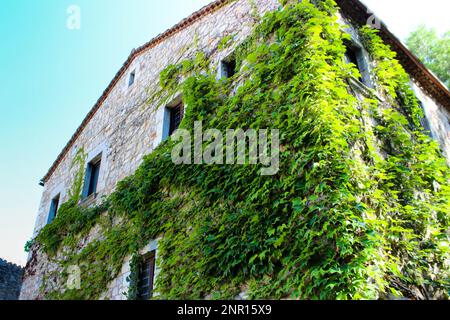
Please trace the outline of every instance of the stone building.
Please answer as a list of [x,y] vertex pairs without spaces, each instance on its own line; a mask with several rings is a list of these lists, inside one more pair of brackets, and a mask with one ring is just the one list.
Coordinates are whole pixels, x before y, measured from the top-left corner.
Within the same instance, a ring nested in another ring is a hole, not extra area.
[[[256,22],[254,17],[255,9],[260,16],[269,11],[279,9],[280,3],[276,0],[217,0],[132,52],[126,61],[57,158],[41,182],[44,189],[36,220],[34,238],[40,230],[54,219],[59,206],[69,198],[68,192],[77,169],[71,165],[81,146],[87,154],[82,205],[87,206],[100,203],[102,197],[111,194],[115,189],[117,182],[131,175],[141,163],[145,155],[149,154],[175,129],[183,114],[181,97],[175,97],[164,106],[158,107],[157,101],[152,101],[148,107],[149,89],[159,86],[159,75],[167,66],[191,57],[199,48],[208,54],[212,67],[217,68],[219,77],[226,73],[228,58],[236,46],[248,37]],[[424,120],[445,154],[450,158],[450,91],[381,23],[381,37],[397,52],[399,60],[411,77],[411,84],[422,103],[426,116]],[[58,266],[48,260],[44,254],[32,253],[22,287],[20,299],[39,299],[44,297],[40,293],[45,271],[58,270]],[[354,44],[351,57],[360,69],[363,78],[353,84],[363,96],[370,80],[370,58],[354,31],[350,28]],[[362,25],[371,20],[371,13],[363,4],[356,0],[337,1],[341,9],[341,20],[352,25]],[[130,256],[125,262],[119,276],[111,283],[102,298],[118,300],[125,299],[129,284],[127,279],[130,275]],[[142,289],[144,298],[158,273],[155,262],[158,258],[158,238],[141,250],[145,258],[147,287]],[[222,50],[218,49],[223,38],[233,35],[235,44]],[[98,237],[93,229],[85,243]],[[192,45],[196,42],[197,49]]]
[[18,300],[19,298],[20,291],[22,280],[23,268],[14,264],[8,262],[0,258],[0,300]]

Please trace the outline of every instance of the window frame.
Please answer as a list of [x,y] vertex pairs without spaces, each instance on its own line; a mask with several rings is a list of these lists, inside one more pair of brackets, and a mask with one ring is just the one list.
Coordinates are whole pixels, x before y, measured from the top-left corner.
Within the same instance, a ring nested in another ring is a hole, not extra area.
[[156,250],[152,250],[141,256],[140,264],[138,268],[137,283],[137,287],[136,300],[148,300],[153,297],[154,285],[155,281],[156,261]]
[[171,136],[179,127],[184,117],[184,107],[183,102],[180,102],[176,104],[178,105],[172,106],[174,107],[169,108],[170,115],[169,126],[169,136]]
[[134,69],[131,73],[130,71],[128,82],[128,87],[131,87],[135,82],[136,76],[136,72]]
[[423,100],[418,99],[418,103],[423,112],[423,116],[424,117],[420,118],[420,123],[424,129],[423,132],[425,134],[431,138],[434,138],[433,135],[430,121],[427,116],[425,108],[425,104],[421,101]]
[[221,61],[222,77],[227,79],[231,78],[235,76],[237,72],[237,66],[236,61],[233,57],[232,59],[223,60]]
[[[186,107],[181,97],[179,97],[164,108],[164,114],[162,132],[162,141],[168,139],[179,127],[183,120],[185,115],[185,111]],[[180,115],[178,123],[174,124],[176,114],[177,110],[179,110],[178,114]]]
[[85,176],[83,192],[83,199],[85,199],[96,195],[98,187],[101,168],[102,160],[102,153],[88,163]]
[[234,77],[238,72],[237,67],[237,63],[236,58],[234,54],[232,54],[220,61],[219,68],[219,79],[228,79]]
[[58,212],[60,201],[61,195],[60,193],[53,197],[50,204],[49,215],[48,213],[47,224],[48,224],[52,223],[56,217]]
[[[360,83],[366,86],[371,88],[373,87],[372,82],[370,76],[370,72],[368,62],[364,54],[363,47],[356,42],[352,39],[353,40],[348,40],[344,41],[345,48],[346,46],[345,59],[346,63],[351,63],[355,65],[358,70],[360,74],[360,78],[357,79]],[[350,52],[354,59],[348,56]]]

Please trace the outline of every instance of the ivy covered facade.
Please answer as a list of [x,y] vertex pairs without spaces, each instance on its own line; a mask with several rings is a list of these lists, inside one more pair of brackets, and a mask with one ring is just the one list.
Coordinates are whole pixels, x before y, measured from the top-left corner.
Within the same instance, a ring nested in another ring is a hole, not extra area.
[[[22,299],[354,299],[447,299],[449,295],[449,226],[450,198],[448,148],[450,92],[421,70],[414,59],[405,64],[397,51],[383,39],[384,32],[361,23],[337,1],[218,0],[135,51],[131,55],[42,181],[45,188],[33,238],[26,246],[30,253],[21,294]],[[176,143],[169,136],[177,128],[193,131],[195,122],[201,122],[205,129],[277,129],[280,133],[280,168],[275,176],[260,176],[261,165],[175,165],[170,156]]]

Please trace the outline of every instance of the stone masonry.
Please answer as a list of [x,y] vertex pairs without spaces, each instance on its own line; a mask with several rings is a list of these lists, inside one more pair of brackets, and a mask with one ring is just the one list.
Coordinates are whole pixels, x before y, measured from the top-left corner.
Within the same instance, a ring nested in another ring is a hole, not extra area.
[[[71,168],[73,158],[79,149],[83,148],[87,155],[87,162],[101,155],[101,165],[96,198],[90,199],[89,204],[99,203],[102,196],[111,194],[114,190],[117,182],[132,174],[141,163],[144,156],[152,152],[163,139],[164,106],[158,107],[158,101],[147,102],[149,98],[159,85],[159,74],[167,66],[192,57],[200,50],[210,54],[211,68],[218,68],[221,61],[231,54],[236,46],[248,36],[256,22],[255,13],[262,15],[266,12],[277,9],[279,4],[278,0],[237,0],[235,1],[223,1],[223,5],[205,14],[193,23],[175,32],[160,42],[144,51],[131,61],[122,75],[109,91],[97,111],[82,130],[45,183],[35,225],[34,236],[46,225],[51,201],[56,195],[60,194],[60,204],[68,200],[68,191],[72,184],[73,178],[78,168]],[[450,157],[450,113],[439,105],[418,86],[413,85],[422,101],[434,136],[440,143],[445,154]],[[20,299],[34,299],[41,298],[40,293],[44,271],[57,270],[57,266],[47,260],[45,256],[39,253],[30,255],[29,260],[33,266],[32,270],[27,270],[20,295]],[[127,279],[130,273],[128,258],[119,277],[111,283],[103,298],[116,300],[125,299],[128,286]],[[231,35],[235,38],[231,47],[218,50],[219,44],[224,37]],[[85,243],[97,238],[99,230],[94,229]],[[147,247],[148,251],[157,249],[157,239]],[[129,77],[132,72],[135,76],[134,83],[129,87]]]

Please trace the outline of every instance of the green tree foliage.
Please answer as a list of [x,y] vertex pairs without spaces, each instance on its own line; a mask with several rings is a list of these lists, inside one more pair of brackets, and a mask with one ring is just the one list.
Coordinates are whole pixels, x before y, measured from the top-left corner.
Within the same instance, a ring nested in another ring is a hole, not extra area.
[[450,30],[440,37],[434,29],[430,29],[423,25],[422,24],[419,28],[410,34],[406,41],[408,48],[432,71],[450,88]]

